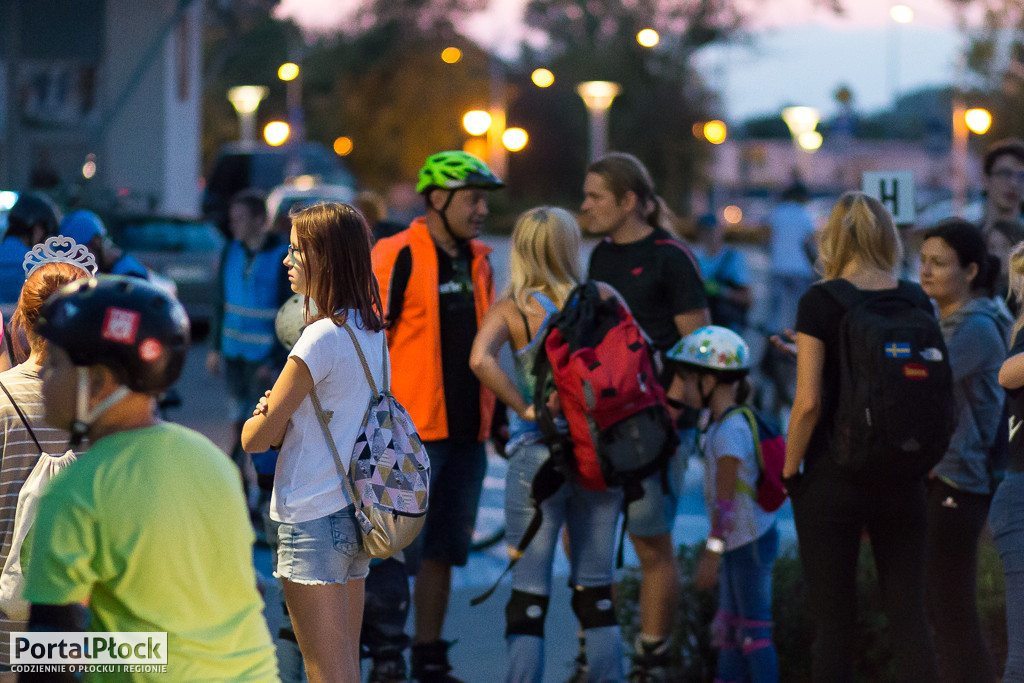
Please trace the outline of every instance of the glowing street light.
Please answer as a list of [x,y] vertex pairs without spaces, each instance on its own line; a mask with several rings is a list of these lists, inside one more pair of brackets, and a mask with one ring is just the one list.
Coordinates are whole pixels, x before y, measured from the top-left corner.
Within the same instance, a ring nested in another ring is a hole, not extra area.
[[914,12],[912,8],[906,5],[900,4],[891,6],[890,11],[890,18],[897,23],[904,24],[911,23],[914,18]]
[[711,143],[716,145],[724,143],[727,137],[727,128],[725,123],[719,120],[713,120],[705,123],[702,130],[703,136]]
[[590,160],[594,161],[603,156],[607,148],[608,132],[607,120],[608,110],[621,89],[618,83],[606,81],[588,81],[577,84],[577,92],[583,100],[588,111],[590,123]]
[[274,121],[267,124],[264,129],[264,138],[269,145],[274,146],[280,146],[287,140],[290,132],[290,127],[286,122],[280,121]]
[[471,110],[464,115],[463,120],[463,125],[467,132],[473,135],[481,135],[488,131],[492,123],[492,117],[488,112],[481,110]]
[[531,75],[532,82],[538,87],[545,88],[551,86],[554,81],[554,76],[552,72],[545,68],[538,68],[533,71]]
[[636,39],[639,44],[644,47],[651,48],[657,45],[660,39],[659,33],[655,30],[650,28],[645,28],[638,32]]
[[823,137],[818,131],[812,130],[800,134],[797,139],[798,145],[803,149],[809,152],[815,151],[821,147],[823,141]]
[[245,86],[236,86],[229,89],[227,95],[239,118],[240,130],[240,139],[244,142],[255,142],[255,115],[261,100],[267,96],[269,89],[265,86],[257,86],[247,85]]
[[462,52],[458,47],[451,46],[444,49],[441,54],[442,61],[448,64],[454,64],[461,60]]
[[969,130],[975,134],[982,135],[988,131],[992,122],[992,117],[988,110],[981,108],[973,108],[967,110],[964,115],[964,120]]
[[514,127],[506,129],[502,135],[502,142],[506,149],[513,152],[522,150],[526,145],[528,141],[528,135],[526,131],[521,128]]
[[333,151],[340,156],[346,156],[352,152],[354,148],[354,144],[350,137],[344,136],[336,138],[333,144]]
[[278,70],[278,76],[280,80],[288,82],[294,80],[299,74],[300,70],[298,65],[292,62],[288,62],[281,65]]

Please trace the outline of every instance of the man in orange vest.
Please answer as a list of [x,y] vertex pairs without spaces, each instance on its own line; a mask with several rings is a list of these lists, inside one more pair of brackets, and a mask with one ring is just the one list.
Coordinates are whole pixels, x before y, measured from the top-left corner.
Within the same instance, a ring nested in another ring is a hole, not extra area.
[[405,554],[410,569],[420,563],[413,593],[416,617],[412,657],[412,678],[420,683],[454,683],[447,657],[448,642],[441,639],[450,591],[451,567],[466,565],[486,468],[484,441],[489,434],[495,396],[481,386],[468,364],[471,347],[480,320],[494,299],[493,275],[487,256],[491,249],[476,239],[488,214],[488,195],[504,185],[479,158],[459,150],[430,155],[420,171],[416,191],[424,196],[427,215],[415,219],[407,230],[377,242],[373,251],[373,266],[386,310],[393,393],[411,415],[431,459],[431,501],[423,533]]

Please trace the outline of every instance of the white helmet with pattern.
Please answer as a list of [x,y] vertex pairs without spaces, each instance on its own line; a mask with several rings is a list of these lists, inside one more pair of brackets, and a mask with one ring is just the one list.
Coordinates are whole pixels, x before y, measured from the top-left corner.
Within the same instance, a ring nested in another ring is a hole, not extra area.
[[724,373],[746,374],[750,369],[750,352],[747,344],[740,335],[724,327],[711,325],[698,329],[681,339],[668,351],[667,357],[677,363]]

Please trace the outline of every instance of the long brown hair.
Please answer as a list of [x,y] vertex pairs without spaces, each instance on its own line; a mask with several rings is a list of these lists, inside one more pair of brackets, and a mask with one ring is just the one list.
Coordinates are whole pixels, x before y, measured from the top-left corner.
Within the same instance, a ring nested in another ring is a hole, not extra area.
[[646,167],[636,156],[622,152],[611,152],[588,165],[586,172],[597,174],[603,178],[617,202],[621,202],[628,191],[636,195],[637,211],[643,220],[652,226],[661,226],[661,211],[662,203],[655,191],[654,183]]
[[12,336],[14,355],[16,363],[25,362],[30,352],[23,347],[21,340],[27,339],[31,351],[36,351],[45,361],[46,347],[45,340],[34,332],[42,305],[58,288],[77,280],[90,276],[85,270],[69,263],[55,262],[44,264],[34,270],[24,283],[20,294],[17,308],[11,320],[9,332]]
[[361,328],[375,332],[384,329],[383,310],[377,281],[372,271],[370,254],[371,232],[363,216],[350,205],[339,203],[322,203],[306,208],[294,215],[293,220],[298,246],[304,257],[307,287],[306,296],[315,303],[321,317],[328,317],[339,327],[347,321],[347,309],[358,310],[362,322]]

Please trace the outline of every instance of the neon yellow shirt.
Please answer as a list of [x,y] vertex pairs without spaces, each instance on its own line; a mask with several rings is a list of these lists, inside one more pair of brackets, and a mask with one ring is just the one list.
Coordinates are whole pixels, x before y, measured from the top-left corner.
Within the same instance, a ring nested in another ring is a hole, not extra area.
[[38,604],[65,604],[88,601],[92,616],[90,631],[167,631],[167,673],[102,675],[103,680],[202,681],[278,681],[274,650],[262,612],[263,603],[256,588],[251,549],[253,538],[237,469],[213,443],[198,433],[176,424],[162,423],[152,427],[116,433],[98,440],[77,462],[54,478],[39,504],[25,589],[25,599]]

